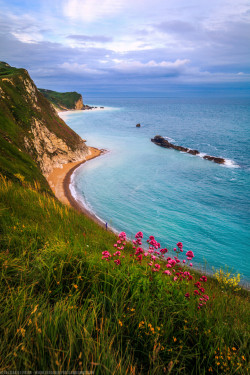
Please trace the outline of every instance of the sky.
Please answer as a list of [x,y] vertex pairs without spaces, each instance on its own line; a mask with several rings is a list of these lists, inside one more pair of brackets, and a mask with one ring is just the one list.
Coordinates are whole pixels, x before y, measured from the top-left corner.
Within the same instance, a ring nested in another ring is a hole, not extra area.
[[8,63],[13,66],[26,68],[38,87],[64,91],[84,90],[88,95],[128,95],[156,96],[173,95],[177,92],[193,93],[198,92],[216,93],[225,92],[237,95],[250,95],[250,0],[98,0],[0,0],[0,60]]

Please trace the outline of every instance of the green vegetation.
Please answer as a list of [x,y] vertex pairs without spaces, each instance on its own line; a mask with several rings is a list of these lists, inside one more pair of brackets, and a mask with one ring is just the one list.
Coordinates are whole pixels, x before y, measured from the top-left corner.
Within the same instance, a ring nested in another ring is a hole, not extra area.
[[[19,173],[23,175],[26,180],[32,182],[34,179],[40,182],[41,189],[49,190],[47,182],[40,172],[35,163],[37,159],[37,153],[36,149],[31,147],[28,152],[25,146],[25,138],[30,141],[34,138],[31,130],[36,121],[45,126],[59,138],[65,141],[69,147],[73,150],[77,149],[81,140],[77,134],[65,124],[63,120],[58,116],[48,101],[37,89],[34,83],[25,69],[17,69],[12,67],[5,63],[0,62],[0,172],[7,176],[11,179],[17,181],[15,174]],[[33,142],[29,142],[31,146]]]
[[[114,262],[101,259],[103,251],[114,251],[115,236],[101,228],[87,218],[62,204],[52,197],[40,192],[39,186],[34,187],[24,181],[18,184],[2,177],[0,187],[1,233],[2,237],[0,259],[1,268],[0,335],[1,342],[0,355],[0,369],[13,370],[93,371],[97,374],[247,374],[249,319],[248,293],[243,290],[237,290],[210,278],[205,284],[206,292],[210,297],[205,307],[197,311],[197,298],[191,294],[194,288],[192,284],[202,276],[193,272],[195,279],[191,283],[184,280],[175,282],[162,272],[152,272],[145,256],[140,263],[136,258],[131,245],[127,244],[123,252],[125,256],[118,267]],[[184,296],[190,292],[190,299]]]
[[80,94],[76,92],[68,92],[62,93],[50,90],[44,89],[39,89],[40,92],[53,104],[58,108],[63,110],[64,109],[75,109],[76,102],[82,98],[81,94]]

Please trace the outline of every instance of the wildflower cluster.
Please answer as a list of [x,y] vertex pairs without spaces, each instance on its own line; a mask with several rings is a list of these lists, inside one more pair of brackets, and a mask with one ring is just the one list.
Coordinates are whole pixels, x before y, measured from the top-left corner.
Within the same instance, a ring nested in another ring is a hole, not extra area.
[[211,373],[215,372],[218,373],[218,371],[222,374],[227,374],[233,370],[233,372],[237,371],[241,369],[242,371],[246,370],[246,358],[244,355],[240,355],[235,347],[230,348],[225,345],[222,349],[218,348],[214,351],[214,357],[215,369],[211,366],[208,371]]
[[[121,232],[118,237],[118,239],[114,246],[117,250],[115,253],[111,254],[107,251],[102,252],[102,259],[105,259],[106,261],[110,261],[113,256],[115,258],[114,261],[114,262],[116,265],[120,265],[121,264],[121,260],[118,258],[115,257],[121,257],[121,249],[122,250],[123,250],[126,244],[126,234],[125,232]],[[123,258],[124,258],[124,254],[122,257]]]
[[202,276],[200,279],[200,281],[196,282],[194,285],[197,289],[194,290],[194,295],[198,297],[199,299],[198,309],[204,307],[209,299],[209,297],[205,292],[204,284],[203,283],[207,282],[207,278],[206,276]]
[[241,290],[238,287],[240,280],[240,274],[235,275],[231,275],[231,273],[229,272],[225,272],[221,269],[217,271],[216,272],[214,275],[220,284],[224,287],[229,287],[236,291]]
[[[143,232],[139,231],[135,236],[135,238],[132,242],[133,244],[134,254],[130,254],[140,265],[144,259],[149,258],[147,263],[153,273],[161,273],[170,277],[169,281],[180,282],[184,281],[189,282],[193,280],[194,278],[186,268],[185,270],[186,265],[193,266],[191,262],[194,257],[194,253],[190,250],[185,253],[186,259],[179,259],[179,255],[184,252],[182,243],[179,241],[174,249],[176,255],[165,258],[165,254],[169,252],[167,248],[161,248],[160,243],[156,240],[154,236],[149,236],[147,242],[149,246],[145,252],[142,247]],[[109,261],[113,259],[114,263],[119,267],[121,264],[121,258],[126,257],[120,253],[124,248],[126,244],[126,232],[121,232],[118,237],[118,239],[114,246],[117,250],[112,254],[107,251],[102,252],[102,259]],[[206,276],[202,276],[199,281],[194,284],[196,288],[193,295],[198,297],[198,309],[205,306],[210,297],[205,292],[204,284],[207,280]],[[186,292],[185,297],[189,299],[191,294]],[[165,263],[161,262],[164,257]]]

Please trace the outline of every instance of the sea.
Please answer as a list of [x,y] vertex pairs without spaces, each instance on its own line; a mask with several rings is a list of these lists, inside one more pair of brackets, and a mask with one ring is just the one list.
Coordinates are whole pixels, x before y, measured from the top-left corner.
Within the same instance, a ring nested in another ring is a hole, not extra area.
[[[180,240],[183,244],[184,251],[192,250],[194,253],[193,266],[208,273],[221,269],[232,274],[241,274],[241,279],[247,286],[250,281],[250,225],[250,183],[250,98],[123,98],[111,97],[89,99],[87,104],[105,108],[97,110],[64,112],[60,114],[69,126],[87,141],[87,145],[108,150],[105,154],[82,165],[72,175],[70,188],[74,197],[111,228],[117,231],[125,231],[131,240],[138,231],[143,231],[146,247],[146,239],[152,234],[162,246],[172,250]],[[156,135],[160,135],[177,145],[199,150],[200,155],[196,156],[157,146],[150,140]],[[202,158],[206,154],[226,159],[225,165],[220,165]],[[138,122],[142,127],[135,127]]]

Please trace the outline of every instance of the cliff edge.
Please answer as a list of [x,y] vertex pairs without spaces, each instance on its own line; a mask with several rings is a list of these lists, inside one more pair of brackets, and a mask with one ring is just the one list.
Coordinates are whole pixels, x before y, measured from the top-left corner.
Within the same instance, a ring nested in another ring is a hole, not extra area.
[[52,103],[56,110],[64,111],[65,110],[82,110],[86,107],[83,103],[82,95],[76,92],[65,92],[63,93],[50,90],[44,89],[39,88],[38,90]]
[[70,128],[65,123],[58,115],[53,106],[37,88],[25,69],[19,69],[12,67],[6,63],[0,61],[0,172],[7,174],[11,177],[15,176],[15,164],[19,163],[20,159],[25,160],[25,168],[23,163],[21,164],[23,169],[22,173],[30,180],[35,173],[30,173],[30,169],[35,167],[33,161],[37,164],[41,171],[43,176],[47,177],[55,167],[59,167],[63,164],[70,162],[84,160],[88,152],[88,148],[83,140]]

